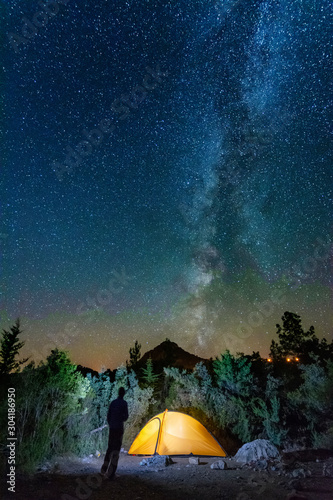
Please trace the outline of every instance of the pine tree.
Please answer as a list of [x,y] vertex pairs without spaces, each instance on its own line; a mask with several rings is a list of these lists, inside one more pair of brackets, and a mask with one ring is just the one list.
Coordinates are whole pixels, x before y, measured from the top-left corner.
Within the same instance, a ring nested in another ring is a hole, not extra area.
[[130,357],[130,361],[126,360],[126,365],[127,369],[132,369],[136,370],[137,364],[141,356],[141,343],[140,345],[136,339],[134,347],[130,348],[129,351]]
[[251,362],[244,355],[240,354],[236,357],[229,352],[227,349],[221,356],[216,358],[213,362],[213,369],[215,374],[217,385],[229,394],[236,395],[240,395],[243,397],[247,397],[253,388],[253,376],[251,373]]
[[305,331],[302,326],[300,316],[294,313],[286,311],[282,317],[283,325],[281,326],[277,323],[277,334],[279,338],[279,342],[272,341],[270,350],[271,352],[271,356],[276,360],[284,358],[288,356],[298,356],[303,363],[313,362],[311,355],[315,355],[327,360],[333,355],[333,343],[329,344],[327,343],[326,339],[319,340],[315,333],[314,327],[310,326],[309,330]]
[[19,371],[19,367],[26,362],[29,358],[20,361],[16,361],[16,357],[23,346],[24,346],[25,342],[19,342],[19,335],[22,333],[20,329],[20,322],[18,318],[14,325],[10,329],[10,331],[3,330],[2,337],[0,344],[0,374],[3,375],[8,374],[13,371]]
[[152,357],[149,357],[146,362],[146,367],[141,370],[143,374],[142,379],[144,383],[145,386],[151,386],[153,387],[157,382],[159,378],[159,374],[154,374],[153,366],[153,362],[151,358]]

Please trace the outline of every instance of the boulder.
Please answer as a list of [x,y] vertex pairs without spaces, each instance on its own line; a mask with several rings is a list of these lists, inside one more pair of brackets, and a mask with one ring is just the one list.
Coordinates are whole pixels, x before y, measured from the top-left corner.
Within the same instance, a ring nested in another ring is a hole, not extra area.
[[189,464],[194,465],[199,465],[200,463],[200,461],[198,457],[189,457]]
[[142,460],[139,465],[141,466],[145,466],[155,468],[157,467],[162,468],[167,466],[173,463],[172,459],[168,456],[158,455],[150,457],[149,457]]
[[333,464],[331,463],[326,463],[328,464],[324,464],[323,469],[323,476],[332,477],[333,477]]
[[222,459],[211,464],[210,468],[220,470],[227,469],[227,463],[224,461]]
[[251,442],[244,444],[238,451],[235,456],[235,460],[239,462],[248,463],[265,459],[278,459],[280,455],[277,449],[270,441],[262,439],[258,439]]
[[293,478],[305,478],[307,475],[306,471],[302,468],[297,468],[299,469],[294,469],[291,474]]

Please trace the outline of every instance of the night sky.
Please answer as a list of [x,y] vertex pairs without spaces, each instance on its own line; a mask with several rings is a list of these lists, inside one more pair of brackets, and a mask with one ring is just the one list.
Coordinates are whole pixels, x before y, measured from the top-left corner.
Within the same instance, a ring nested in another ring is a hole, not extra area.
[[4,94],[1,191],[1,329],[20,317],[25,342],[24,353],[40,361],[56,346],[69,351],[72,361],[97,369],[114,368],[126,360],[136,338],[142,345],[142,353],[168,338],[191,352],[207,358],[225,351],[266,354],[284,310],[300,313],[305,329],[314,324],[317,335],[332,340],[332,154],[330,139],[332,50],[329,2],[325,0],[207,0],[203,1],[161,0],[59,0],[43,7],[43,1],[4,0],[0,3],[3,29],[3,67],[2,90]]

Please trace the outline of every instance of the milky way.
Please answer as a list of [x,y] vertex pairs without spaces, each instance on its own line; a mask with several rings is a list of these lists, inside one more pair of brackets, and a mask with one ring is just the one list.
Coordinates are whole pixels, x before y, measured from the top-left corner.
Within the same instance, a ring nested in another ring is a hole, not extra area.
[[157,0],[76,2],[72,0],[44,3],[4,0],[1,12],[4,23],[4,109],[5,141],[2,192],[2,328],[20,316],[26,353],[41,360],[56,346],[68,350],[75,362],[98,368],[123,363],[136,338],[146,351],[168,337],[190,351],[209,358],[228,348],[233,352],[258,350],[266,356],[277,323],[286,309],[300,314],[306,327],[314,324],[317,334],[331,340],[331,234],[332,184],[329,121],[332,105],[328,82],[331,71],[330,10],[328,1],[175,1]]

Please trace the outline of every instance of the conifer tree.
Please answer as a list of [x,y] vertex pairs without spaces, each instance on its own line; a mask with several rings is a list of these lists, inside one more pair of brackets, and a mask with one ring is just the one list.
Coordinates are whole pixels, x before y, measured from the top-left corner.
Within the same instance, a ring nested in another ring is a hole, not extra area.
[[136,370],[137,364],[141,356],[141,345],[136,339],[135,343],[134,347],[133,347],[129,349],[130,359],[128,362],[126,359],[126,365],[128,369],[132,369]]
[[26,362],[29,358],[24,359],[20,361],[17,361],[16,358],[21,348],[24,346],[25,342],[19,342],[19,335],[22,333],[20,329],[20,322],[18,318],[14,324],[9,331],[3,329],[2,338],[0,344],[0,374],[4,375],[8,374],[13,371],[19,371],[19,367]]
[[288,356],[296,356],[300,358],[300,361],[304,363],[313,362],[312,357],[313,355],[318,356],[323,359],[329,359],[333,354],[333,342],[329,345],[325,338],[320,340],[315,334],[314,326],[310,326],[308,332],[303,329],[300,316],[294,313],[286,311],[282,317],[283,325],[277,324],[277,334],[279,338],[279,342],[272,341],[270,350],[270,354],[275,360],[282,359]]
[[159,374],[154,374],[153,363],[151,357],[149,357],[146,362],[146,367],[141,369],[143,374],[142,379],[146,387],[147,386],[154,386],[157,382],[159,378]]

